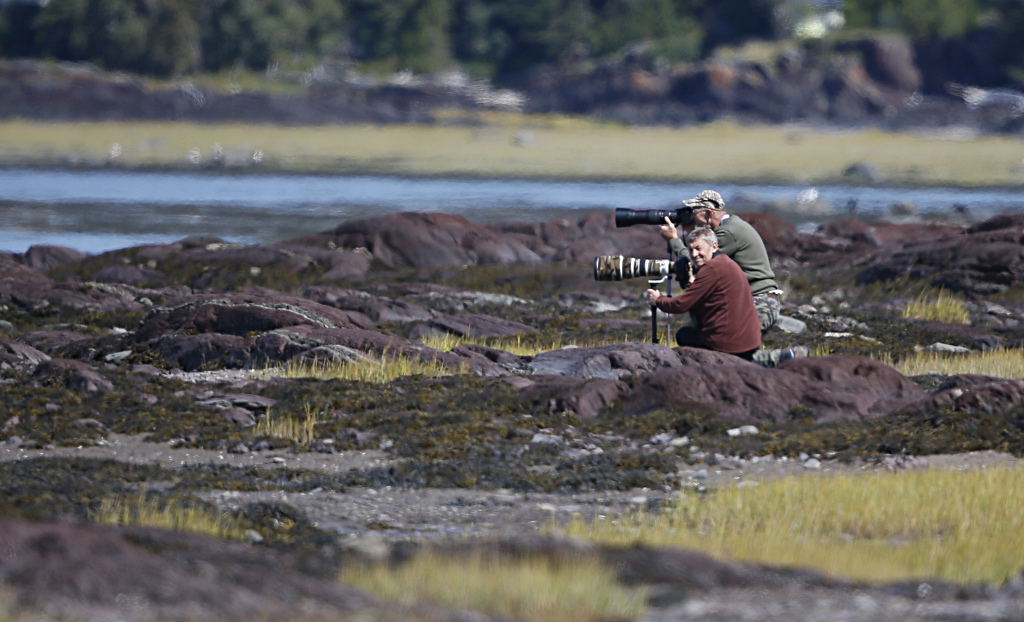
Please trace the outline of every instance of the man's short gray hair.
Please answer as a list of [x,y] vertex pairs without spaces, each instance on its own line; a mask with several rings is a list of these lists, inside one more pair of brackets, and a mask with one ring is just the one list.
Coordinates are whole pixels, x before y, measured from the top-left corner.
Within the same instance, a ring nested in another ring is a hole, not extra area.
[[717,235],[715,234],[714,230],[708,227],[698,227],[691,231],[687,236],[687,244],[691,244],[698,239],[702,239],[710,246],[718,243]]

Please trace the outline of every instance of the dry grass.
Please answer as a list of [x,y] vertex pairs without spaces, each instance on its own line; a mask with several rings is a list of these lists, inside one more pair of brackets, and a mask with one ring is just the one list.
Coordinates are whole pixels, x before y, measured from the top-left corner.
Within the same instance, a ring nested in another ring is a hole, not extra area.
[[256,151],[264,154],[264,165],[280,169],[342,173],[366,172],[423,175],[456,175],[685,181],[749,182],[771,180],[805,184],[836,180],[852,162],[871,161],[892,183],[996,186],[1024,184],[1018,139],[994,136],[953,139],[867,130],[834,132],[789,127],[743,126],[723,122],[684,128],[630,128],[576,118],[491,114],[482,117],[488,124],[479,127],[341,125],[292,128],[235,124],[133,123],[52,123],[12,121],[0,122],[0,164],[77,161],[99,165],[107,161],[113,143],[120,145],[119,162],[126,166],[183,166],[193,149],[207,162],[216,145],[223,149],[228,165],[248,164]]
[[461,610],[470,610],[509,619],[542,622],[578,622],[637,619],[643,612],[646,598],[644,590],[628,589],[614,581],[614,571],[591,560],[566,560],[562,562],[537,558],[513,559],[476,555],[466,559],[452,559],[428,551],[399,566],[383,564],[367,567],[349,566],[342,572],[341,580],[388,600],[408,604],[427,601]]
[[963,471],[935,470],[822,477],[793,477],[774,480],[755,487],[725,489],[700,497],[682,494],[678,506],[658,515],[637,515],[624,520],[598,520],[591,524],[579,521],[568,526],[567,534],[607,543],[686,547],[729,559],[814,569],[836,576],[873,582],[937,578],[959,583],[1003,582],[1024,569],[1024,516],[1019,509],[1019,490],[1024,489],[1024,466]]
[[306,404],[303,418],[297,418],[288,416],[280,417],[273,416],[269,407],[267,408],[264,416],[257,422],[254,431],[257,435],[291,440],[304,445],[312,443],[315,438],[316,413],[310,405]]
[[904,319],[916,319],[955,324],[970,324],[969,310],[962,300],[944,290],[940,290],[935,294],[929,294],[923,293],[917,298],[906,305],[902,310],[901,314]]
[[894,363],[882,357],[882,362],[893,366],[904,375],[909,377],[931,373],[938,373],[946,375],[967,374],[977,374],[1010,379],[1024,379],[1024,353],[1020,350],[1003,349],[977,353],[963,354],[935,352],[920,352]]
[[399,355],[390,357],[385,353],[380,359],[375,361],[370,359],[332,362],[319,359],[311,361],[290,361],[282,368],[264,373],[289,378],[311,378],[321,380],[352,380],[373,383],[387,383],[401,377],[412,376],[439,377],[465,374],[467,369],[463,366],[453,369],[436,360],[430,361]]
[[432,335],[421,339],[420,342],[431,348],[447,352],[460,345],[467,344],[482,345],[502,350],[520,356],[535,356],[543,352],[551,351],[569,347],[585,348],[624,343],[632,340],[630,338],[580,341],[564,341],[559,337],[542,341],[534,341],[520,336],[501,338],[480,338],[448,334],[444,335]]
[[108,524],[153,527],[209,535],[224,539],[240,540],[244,537],[246,530],[243,522],[226,514],[172,500],[168,501],[138,496],[103,500],[98,509],[90,514],[90,519],[97,523]]

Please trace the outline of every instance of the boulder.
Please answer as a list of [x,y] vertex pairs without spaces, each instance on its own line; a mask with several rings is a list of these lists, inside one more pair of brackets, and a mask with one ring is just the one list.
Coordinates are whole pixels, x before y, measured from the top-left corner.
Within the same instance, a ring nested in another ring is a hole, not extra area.
[[404,212],[346,222],[332,231],[293,239],[288,244],[319,246],[330,244],[343,249],[366,249],[377,259],[390,266],[436,267],[466,265],[504,265],[521,264],[538,265],[542,259],[523,244],[503,238],[492,231],[461,216],[439,213]]
[[282,362],[296,358],[314,359],[319,355],[322,360],[354,360],[360,357],[374,359],[399,357],[436,362],[450,369],[466,368],[466,372],[481,376],[500,376],[509,373],[500,365],[481,357],[467,357],[437,350],[381,330],[354,328],[319,328],[307,325],[299,325],[257,336],[251,339],[251,364],[256,365]]
[[496,364],[500,368],[500,372],[492,374],[482,373],[490,367],[486,364],[480,365],[473,365],[473,368],[481,370],[480,375],[506,376],[508,374],[529,374],[527,364],[533,357],[516,355],[506,351],[477,344],[460,344],[451,350],[450,354],[474,361]]
[[167,283],[168,279],[167,275],[160,271],[145,266],[127,265],[112,265],[97,270],[89,277],[94,281],[101,282],[127,284],[137,286],[159,287]]
[[170,334],[190,332],[223,334],[240,336],[301,325],[325,327],[353,327],[370,328],[374,322],[359,312],[343,311],[305,299],[281,294],[236,293],[219,295],[210,294],[191,296],[170,300],[165,306],[155,309],[137,330],[134,339],[140,343]]
[[68,345],[92,339],[90,336],[79,332],[60,330],[49,330],[47,331],[35,331],[19,336],[17,341],[52,354],[67,347]]
[[32,379],[43,380],[47,380],[70,371],[89,370],[93,368],[85,362],[71,359],[50,358],[39,363],[32,375]]
[[393,323],[406,323],[432,319],[436,314],[430,309],[422,305],[411,302],[372,295],[364,291],[327,286],[313,286],[306,289],[302,296],[318,303],[344,310],[358,312],[368,317],[374,322],[382,324]]
[[[924,413],[946,411],[969,414],[1001,415],[1019,410],[1024,401],[1024,381],[1019,380],[999,378],[976,374],[962,374],[949,377],[940,384],[930,397],[907,408],[909,412]],[[1019,416],[1017,422],[1024,422]]]
[[230,368],[248,368],[251,358],[250,346],[241,336],[210,333],[199,334],[171,334],[149,342],[145,347],[154,354],[185,371],[196,371],[214,366]]
[[529,402],[541,402],[546,404],[549,413],[574,413],[584,420],[592,419],[628,392],[628,386],[624,381],[601,378],[586,379],[570,376],[530,376],[528,384],[521,386],[520,399]]
[[[93,620],[238,620],[260,618],[288,619],[304,608],[315,607],[315,618],[352,619],[365,615],[380,619],[404,619],[411,615],[394,608],[389,613],[382,604],[359,591],[340,584],[334,576],[319,576],[303,569],[297,559],[270,549],[193,534],[153,529],[127,529],[83,523],[28,521],[0,516],[0,530],[4,535],[5,555],[0,556],[0,572],[18,604],[49,613],[41,618]],[[200,577],[196,568],[206,569]]]
[[72,391],[101,392],[112,390],[114,386],[112,382],[104,377],[88,364],[81,361],[68,359],[50,358],[39,363],[32,374],[32,379],[46,383],[52,383],[63,377],[66,387]]
[[365,253],[339,250],[331,252],[328,260],[331,267],[328,271],[323,274],[322,278],[326,280],[337,280],[350,279],[364,276],[369,270],[371,266],[371,260]]
[[928,394],[890,367],[868,358],[851,356],[812,357],[787,361],[770,370],[731,356],[692,348],[676,348],[683,364],[639,375],[621,401],[625,414],[637,414],[661,408],[676,408],[712,412],[726,420],[749,423],[765,420],[778,422],[785,421],[793,407],[809,408],[818,422],[840,419],[858,420],[884,415],[896,408],[918,401]]
[[79,262],[87,258],[88,254],[75,249],[61,246],[45,245],[36,245],[28,248],[24,254],[20,256],[22,263],[35,270],[46,272],[56,267]]
[[113,383],[93,369],[79,369],[71,372],[68,376],[66,387],[72,391],[93,392],[106,392],[114,389]]
[[25,371],[34,370],[39,363],[50,359],[50,356],[39,350],[22,342],[5,339],[0,339],[0,369],[13,368]]
[[649,343],[626,343],[588,348],[567,347],[538,354],[526,366],[533,374],[571,376],[585,379],[600,378],[618,380],[632,375],[659,369],[679,367],[681,363],[676,353],[668,347]]
[[440,315],[424,323],[417,325],[410,334],[413,339],[417,339],[433,335],[441,336],[446,335],[454,335],[462,337],[484,338],[497,337],[511,337],[529,334],[537,332],[535,328],[524,324],[491,316],[475,314],[461,314],[459,315]]
[[801,397],[800,404],[815,411],[818,422],[836,419],[863,419],[885,414],[921,399],[927,393],[910,379],[898,372],[895,368],[870,358],[858,356],[833,355],[826,357],[812,357],[789,360],[779,365],[777,369],[806,377],[812,382],[808,393]]
[[894,250],[880,251],[863,261],[869,265],[857,275],[857,284],[867,284],[899,278],[926,280],[932,285],[979,296],[997,293],[1024,279],[1024,219],[1017,217],[995,217],[972,227],[944,235],[928,235],[925,231],[901,229],[904,241]]
[[104,312],[124,310],[140,310],[145,306],[134,299],[130,292],[96,283],[57,283],[42,273],[14,260],[12,255],[0,254],[0,304],[8,304],[25,309],[42,309],[50,307],[62,310],[94,312]]
[[30,285],[49,286],[54,282],[41,272],[16,260],[12,254],[0,253],[0,300],[7,301],[11,299],[11,293],[13,287]]

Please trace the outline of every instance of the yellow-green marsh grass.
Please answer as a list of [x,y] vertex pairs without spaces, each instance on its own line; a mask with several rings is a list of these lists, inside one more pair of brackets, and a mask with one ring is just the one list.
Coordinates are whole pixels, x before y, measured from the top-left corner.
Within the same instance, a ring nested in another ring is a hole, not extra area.
[[631,340],[627,338],[619,339],[610,339],[599,341],[590,340],[583,342],[567,342],[558,337],[552,339],[536,341],[525,339],[521,336],[501,338],[478,338],[470,336],[453,335],[449,333],[442,335],[432,335],[422,338],[420,342],[431,348],[447,352],[460,345],[467,344],[482,345],[502,350],[520,356],[535,356],[542,352],[556,350],[567,347],[578,347],[582,348],[624,343]]
[[[992,136],[958,139],[867,130],[833,132],[777,126],[743,126],[723,122],[683,128],[633,128],[578,119],[503,114],[482,115],[485,125],[473,127],[450,125],[336,125],[317,127],[281,127],[269,125],[105,122],[68,124],[17,120],[0,122],[0,164],[60,163],[69,159],[92,164],[107,162],[115,142],[119,147],[118,162],[125,166],[183,166],[193,148],[206,160],[216,145],[224,151],[228,165],[249,162],[256,151],[263,152],[265,167],[309,172],[492,176],[724,182],[781,181],[810,184],[836,180],[852,162],[873,162],[891,183],[978,186],[1010,186],[1024,183],[1020,139]],[[515,140],[528,134],[529,140]]]
[[967,470],[925,470],[894,473],[881,472],[852,475],[791,477],[768,481],[757,487],[722,489],[704,496],[682,494],[678,506],[658,515],[638,515],[621,520],[578,521],[567,526],[567,534],[607,543],[686,547],[729,559],[815,569],[831,575],[866,581],[937,578],[959,583],[1002,582],[1024,569],[1024,513],[1020,512],[1019,493],[1024,487],[1024,466]]
[[399,355],[391,357],[384,353],[379,360],[360,360],[333,362],[316,359],[309,361],[290,361],[282,368],[272,371],[273,375],[289,378],[311,378],[321,380],[353,380],[371,383],[387,383],[401,377],[412,376],[440,377],[465,374],[466,370],[464,366],[453,369],[436,360],[430,361]]
[[946,323],[961,324],[970,324],[969,310],[963,300],[941,289],[936,295],[930,295],[923,293],[917,298],[906,304],[902,310],[901,314],[903,318],[912,319],[919,319]]
[[240,540],[244,537],[246,530],[244,522],[229,515],[199,506],[187,505],[179,501],[171,500],[148,499],[142,496],[103,500],[98,508],[89,516],[96,523],[152,527],[209,535],[224,539]]
[[254,433],[258,435],[291,440],[301,444],[310,444],[315,438],[315,427],[317,418],[314,410],[307,403],[304,415],[300,418],[287,416],[279,417],[272,415],[271,408],[267,408],[264,416],[260,418],[255,427]]
[[615,581],[613,570],[601,565],[595,560],[566,560],[562,562],[539,558],[517,559],[476,555],[467,558],[449,558],[426,550],[406,563],[397,566],[385,564],[364,567],[355,565],[345,568],[340,578],[344,583],[356,586],[387,600],[410,604],[427,601],[462,610],[472,610],[509,619],[543,622],[577,622],[637,619],[643,612],[647,596],[643,590],[626,588]]
[[1010,379],[1024,379],[1024,354],[1021,350],[1001,349],[982,352],[963,353],[919,352],[894,363],[882,356],[882,362],[893,366],[904,375],[910,377],[934,372],[947,375],[966,374],[977,374]]

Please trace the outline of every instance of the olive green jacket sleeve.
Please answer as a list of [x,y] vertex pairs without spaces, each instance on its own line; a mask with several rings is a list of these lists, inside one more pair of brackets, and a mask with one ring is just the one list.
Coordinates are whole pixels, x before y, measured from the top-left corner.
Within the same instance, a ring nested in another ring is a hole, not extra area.
[[764,243],[757,231],[748,223],[737,216],[731,214],[715,229],[720,251],[734,260],[746,274],[753,296],[779,289]]

